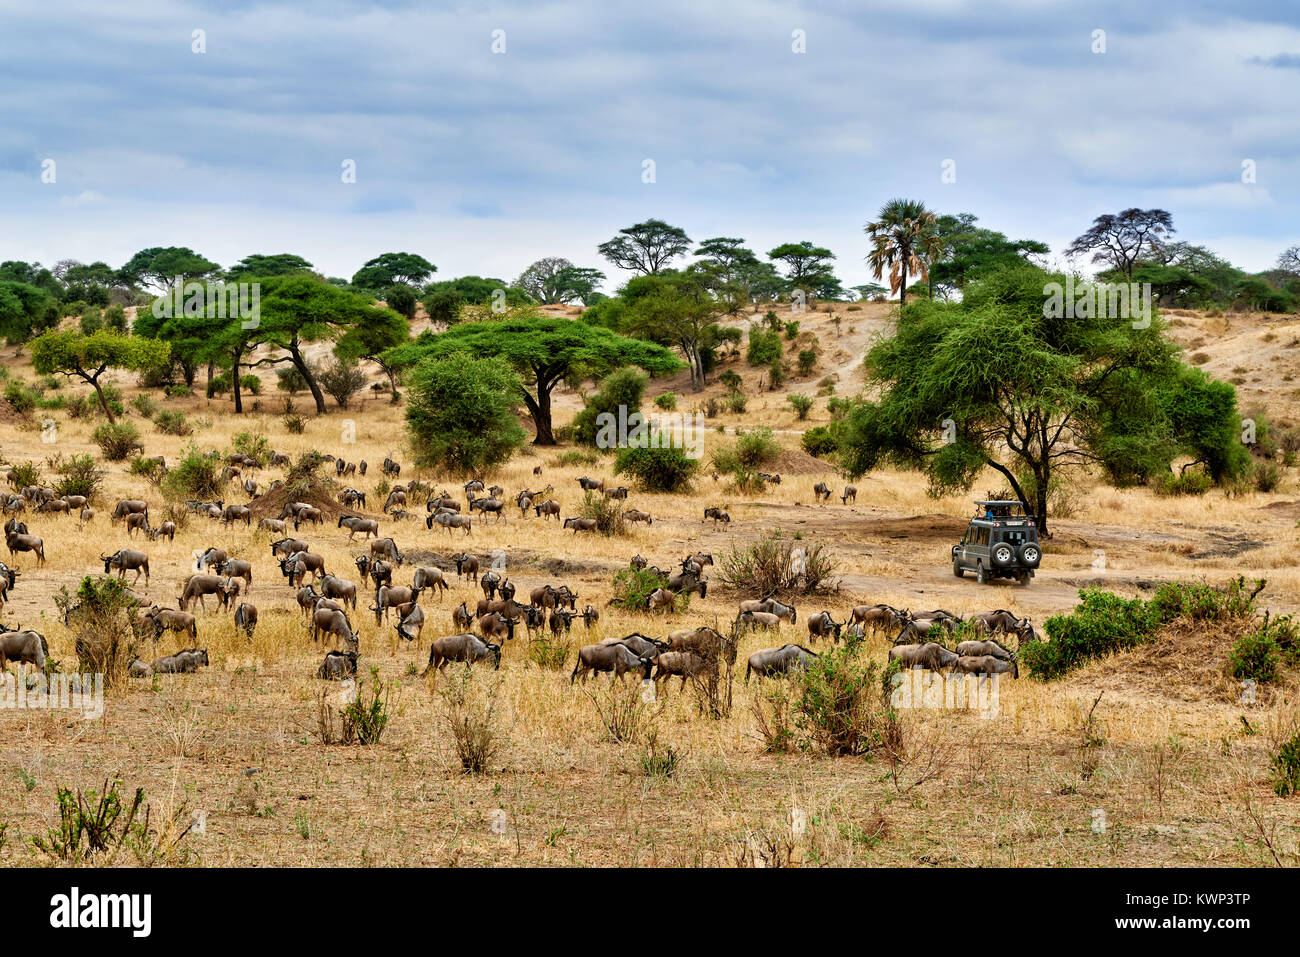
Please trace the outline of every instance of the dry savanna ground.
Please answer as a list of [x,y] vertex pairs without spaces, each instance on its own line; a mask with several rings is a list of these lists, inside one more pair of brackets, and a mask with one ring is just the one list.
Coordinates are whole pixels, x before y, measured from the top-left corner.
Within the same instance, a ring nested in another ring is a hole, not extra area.
[[[410,563],[441,564],[462,548],[485,558],[500,548],[521,594],[541,583],[567,583],[603,614],[589,638],[730,622],[744,593],[717,587],[666,620],[607,606],[613,577],[636,553],[665,568],[698,549],[718,556],[773,529],[830,550],[838,590],[798,600],[799,625],[742,639],[733,708],[726,718],[705,717],[678,684],[644,709],[653,740],[611,741],[599,712],[617,703],[606,678],[571,687],[568,672],[535,665],[522,636],[507,644],[499,674],[479,666],[472,680],[495,695],[502,746],[484,773],[464,774],[453,750],[445,696],[464,670],[422,681],[430,636],[452,633],[450,610],[482,593],[458,580],[445,598],[425,597],[425,642],[414,648],[361,609],[363,696],[373,667],[390,691],[391,722],[375,746],[321,743],[319,713],[336,705],[341,687],[313,677],[324,649],[312,643],[261,532],[192,517],[173,542],[133,543],[150,553],[153,576],[142,595],[172,607],[196,550],[217,544],[255,564],[250,600],[262,614],[255,639],[238,636],[228,612],[200,612],[199,642],[212,661],[197,673],[128,681],[109,689],[103,718],[89,722],[67,712],[0,711],[0,863],[42,863],[26,839],[55,826],[58,788],[97,788],[107,776],[145,790],[157,813],[202,811],[206,824],[182,843],[204,865],[732,865],[779,843],[804,865],[1270,865],[1300,861],[1300,800],[1276,797],[1267,781],[1270,743],[1295,720],[1294,685],[1289,681],[1247,706],[1223,671],[1228,650],[1212,636],[1190,632],[1090,665],[1061,682],[1003,681],[996,718],[949,710],[906,711],[902,761],[765,752],[752,708],[758,683],[743,683],[744,658],[759,647],[808,641],[804,618],[826,607],[840,619],[851,605],[876,602],[965,613],[1004,607],[1040,622],[1075,605],[1078,588],[1094,582],[1133,596],[1168,578],[1224,583],[1241,574],[1268,579],[1260,603],[1281,614],[1300,605],[1300,488],[1292,468],[1274,493],[1167,500],[1142,489],[1117,491],[1081,477],[1031,586],[980,585],[952,577],[948,554],[972,508],[968,497],[930,499],[917,476],[886,470],[858,481],[857,504],[814,503],[813,483],[845,484],[828,467],[798,451],[798,431],[827,419],[824,400],[800,423],[785,397],[789,391],[855,393],[862,385],[860,356],[889,320],[885,305],[802,314],[803,335],[818,337],[819,367],[811,377],[759,394],[759,372],[734,362],[752,396],[747,413],[710,419],[705,451],[734,440],[735,428],[770,427],[785,447],[781,485],[743,495],[703,474],[690,496],[632,494],[628,505],[650,511],[656,521],[621,538],[578,536],[513,509],[499,524],[476,517],[471,537],[427,531],[422,521],[380,523],[409,556],[395,580],[409,584]],[[265,432],[273,448],[295,457],[310,449],[372,464],[357,482],[378,511],[379,463],[389,453],[404,465],[401,479],[428,478],[459,492],[457,484],[414,469],[399,407],[379,396],[308,421],[304,434],[290,435],[282,422],[283,396],[268,388],[255,410],[236,418],[228,400],[158,399],[163,407],[183,409],[197,429],[189,439],[163,435],[133,412],[148,453],[174,461],[188,442],[227,452],[237,431]],[[97,557],[129,543],[107,516],[118,497],[141,497],[161,507],[160,490],[113,462],[94,522],[27,513],[28,524],[47,542],[45,566],[26,555],[3,620],[45,632],[54,659],[75,662],[71,639],[53,607],[53,593],[103,569]],[[1180,312],[1172,332],[1212,373],[1242,379],[1243,400],[1287,425],[1295,422],[1298,324],[1256,316],[1211,317]],[[514,493],[550,482],[567,516],[579,505],[578,475],[612,478],[612,463],[561,465],[562,449],[531,449],[487,478]],[[38,413],[28,423],[7,415],[2,450],[8,464],[91,450],[91,423],[56,412],[57,442],[44,443]],[[332,570],[355,579],[353,559],[367,548],[330,524],[303,534]],[[680,379],[652,383],[651,395],[673,388],[687,411],[701,402]],[[12,376],[35,380],[26,356],[5,353]],[[730,526],[701,522],[702,510],[716,504],[730,510]],[[556,397],[561,422],[579,406],[577,394]],[[146,659],[186,646],[168,634]],[[870,653],[883,663],[888,641],[873,636]],[[355,444],[342,444],[348,419],[355,421]],[[268,469],[256,476],[263,486],[282,472]],[[579,620],[571,642],[589,640]],[[976,492],[1000,486],[991,474]]]

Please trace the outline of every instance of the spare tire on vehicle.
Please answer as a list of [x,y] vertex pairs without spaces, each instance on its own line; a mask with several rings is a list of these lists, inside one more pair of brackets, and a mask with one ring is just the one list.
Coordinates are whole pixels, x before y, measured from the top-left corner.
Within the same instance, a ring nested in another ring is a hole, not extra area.
[[1015,550],[1011,544],[1003,542],[993,546],[990,552],[990,557],[995,565],[1003,566],[1011,564],[1015,557]]
[[1037,568],[1041,561],[1042,554],[1039,545],[1033,542],[1028,542],[1020,546],[1018,556],[1021,564],[1029,568]]

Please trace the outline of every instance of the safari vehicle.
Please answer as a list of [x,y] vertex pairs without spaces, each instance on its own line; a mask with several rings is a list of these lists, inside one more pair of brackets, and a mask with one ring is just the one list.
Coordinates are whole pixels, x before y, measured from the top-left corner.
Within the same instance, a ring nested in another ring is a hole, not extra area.
[[975,572],[977,582],[982,584],[993,578],[1013,578],[1023,585],[1028,584],[1040,563],[1042,554],[1034,519],[1026,514],[1020,501],[976,500],[977,510],[961,542],[952,547],[953,573],[960,578],[969,570]]

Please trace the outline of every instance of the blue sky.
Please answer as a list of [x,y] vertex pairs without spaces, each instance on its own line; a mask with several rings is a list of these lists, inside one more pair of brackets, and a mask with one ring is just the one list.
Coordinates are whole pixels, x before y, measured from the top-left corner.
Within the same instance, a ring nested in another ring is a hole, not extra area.
[[[1205,244],[1244,268],[1267,269],[1283,248],[1300,242],[1300,5],[1284,2],[1050,2],[1046,0],[833,0],[824,3],[710,2],[274,3],[0,3],[0,259],[123,261],[142,246],[187,245],[226,265],[252,252],[299,252],[330,275],[349,276],[367,259],[389,249],[419,252],[438,265],[439,278],[472,273],[512,278],[540,256],[559,255],[620,277],[594,249],[621,227],[654,215],[682,225],[694,239],[741,235],[762,252],[783,241],[811,240],[835,250],[838,274],[850,285],[869,281],[862,225],[893,195],[920,198],[938,212],[973,212],[984,225],[1061,249],[1099,214],[1135,205],[1169,208],[1181,239]],[[343,161],[356,161],[356,183],[342,183]],[[205,31],[206,53],[192,53],[194,30]],[[1256,182],[1240,181],[1244,160],[1255,162]],[[40,181],[46,159],[55,160],[56,182]],[[1105,30],[1106,53],[1092,53],[1095,30]],[[956,183],[942,182],[944,160],[955,161]],[[655,162],[655,183],[641,182],[646,159]],[[806,53],[792,52],[795,30],[804,31]],[[496,30],[504,31],[505,53],[491,52]]]

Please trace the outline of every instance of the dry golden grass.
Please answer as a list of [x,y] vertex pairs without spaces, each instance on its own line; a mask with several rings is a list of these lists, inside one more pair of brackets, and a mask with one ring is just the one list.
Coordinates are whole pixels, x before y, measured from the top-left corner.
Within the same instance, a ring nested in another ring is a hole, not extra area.
[[[1274,796],[1266,781],[1269,727],[1284,724],[1296,705],[1291,683],[1251,707],[1234,700],[1226,678],[1180,665],[1198,637],[1170,647],[1168,661],[1147,650],[1095,663],[1060,683],[1002,682],[998,718],[938,710],[907,713],[911,751],[896,784],[881,761],[762,753],[750,706],[757,685],[742,682],[746,655],[789,640],[809,644],[803,620],[825,607],[839,617],[854,604],[881,601],[913,609],[943,607],[960,614],[1000,607],[1041,620],[1073,606],[1078,587],[1096,582],[1128,595],[1167,577],[1223,582],[1243,573],[1270,580],[1262,601],[1279,613],[1297,610],[1297,483],[1291,469],[1276,493],[1176,499],[1082,482],[1074,515],[1057,520],[1042,572],[1029,589],[952,578],[948,554],[971,509],[968,497],[930,498],[917,476],[886,470],[859,480],[856,505],[841,506],[834,472],[783,473],[783,484],[746,495],[712,482],[706,468],[690,496],[632,494],[627,505],[652,512],[655,522],[622,538],[582,537],[512,509],[499,524],[476,517],[472,536],[427,531],[422,522],[380,524],[409,556],[396,580],[408,583],[411,563],[440,561],[465,548],[484,558],[501,548],[521,594],[540,583],[566,581],[603,616],[589,638],[732,621],[739,595],[717,587],[668,620],[609,606],[612,576],[637,553],[665,568],[696,549],[720,554],[771,529],[828,548],[838,564],[838,592],[799,599],[799,626],[742,639],[733,711],[723,720],[705,719],[674,681],[655,721],[658,745],[680,755],[670,777],[645,773],[645,743],[611,743],[591,699],[567,674],[532,665],[522,636],[506,647],[500,675],[481,667],[474,680],[499,683],[504,747],[486,774],[462,774],[441,709],[442,678],[421,679],[431,637],[451,631],[450,609],[482,594],[472,583],[456,582],[445,599],[425,597],[425,641],[415,649],[359,608],[363,682],[373,666],[393,690],[394,717],[378,746],[325,746],[316,737],[321,695],[335,707],[341,688],[314,679],[320,656],[269,553],[270,534],[191,518],[174,542],[135,542],[152,556],[153,579],[143,595],[171,606],[197,551],[215,544],[255,563],[251,600],[262,617],[253,641],[236,634],[229,612],[200,613],[199,634],[213,664],[196,675],[156,677],[109,690],[104,717],[88,723],[66,713],[0,712],[0,823],[10,824],[0,863],[35,863],[21,839],[51,826],[58,786],[97,787],[106,774],[206,813],[206,831],[185,839],[205,864],[372,864],[735,865],[788,843],[791,864],[1295,864],[1300,804]],[[294,457],[310,449],[371,462],[370,475],[355,480],[378,508],[379,462],[389,453],[403,463],[402,480],[427,477],[460,495],[458,483],[414,471],[399,407],[368,397],[356,410],[309,418],[304,435],[289,435],[281,422],[282,395],[267,394],[257,410],[236,418],[226,401],[160,399],[162,407],[183,409],[197,427],[192,438],[167,437],[133,413],[149,453],[174,461],[189,442],[226,452],[236,431],[265,431],[273,447]],[[85,529],[72,517],[25,516],[47,545],[48,565],[17,559],[23,573],[3,618],[46,633],[54,659],[74,661],[70,637],[54,612],[52,594],[103,568],[97,557],[129,542],[106,515],[121,496],[162,501],[151,484],[111,464],[97,518]],[[786,392],[816,393],[823,376],[837,377],[840,395],[861,387],[858,356],[888,319],[884,306],[847,313],[838,339],[828,311],[801,315],[802,329],[819,336],[825,367],[779,391],[751,397],[748,413],[709,420],[705,456],[740,428],[771,427],[786,447],[797,448],[797,431],[828,420],[822,398],[806,423],[795,420]],[[560,450],[531,450],[488,477],[513,493],[551,483],[567,516],[580,501],[579,474],[613,478],[608,459],[587,467],[557,466]],[[2,450],[8,463],[89,450],[92,424],[57,414],[58,442],[45,445],[37,422],[8,433]],[[356,579],[352,562],[367,546],[329,525],[301,532],[337,574]],[[1206,337],[1214,367],[1222,334],[1259,340],[1249,319],[1216,320],[1188,313],[1175,334]],[[679,377],[651,389],[677,392],[682,412],[703,404]],[[728,508],[734,522],[716,528],[700,519],[711,504]],[[815,504],[811,486],[825,479],[838,493],[830,504]],[[578,407],[578,395],[564,392],[556,400],[561,420]],[[33,379],[26,357],[5,358],[12,375]],[[1295,360],[1287,329],[1266,345]],[[792,809],[806,813],[807,829],[796,838],[789,827]],[[169,633],[152,656],[188,645]],[[888,642],[877,635],[870,652],[883,663]],[[356,423],[356,444],[341,444],[348,419]],[[1002,485],[992,473],[975,485],[978,493]],[[1099,693],[1089,746],[1083,724]],[[760,373],[739,366],[751,394]],[[571,636],[576,647],[589,639],[580,621]],[[593,679],[586,690],[601,696],[609,682]],[[1107,815],[1104,833],[1092,828],[1098,808]]]

